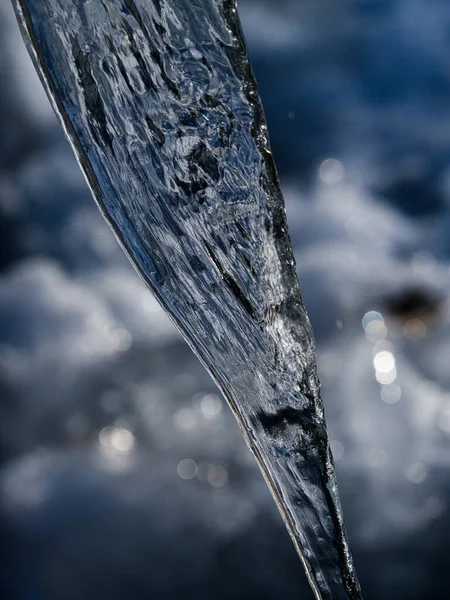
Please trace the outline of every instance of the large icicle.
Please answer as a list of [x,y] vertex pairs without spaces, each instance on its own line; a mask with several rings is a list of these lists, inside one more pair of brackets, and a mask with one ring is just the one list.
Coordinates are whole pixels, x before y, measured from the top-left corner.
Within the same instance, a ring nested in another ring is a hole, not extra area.
[[13,0],[29,49],[100,208],[137,270],[152,290],[222,390],[267,481],[301,557],[316,596],[325,599],[356,599],[361,597],[347,545],[317,379],[312,330],[301,299],[286,223],[284,205],[268,140],[266,126],[233,0]]

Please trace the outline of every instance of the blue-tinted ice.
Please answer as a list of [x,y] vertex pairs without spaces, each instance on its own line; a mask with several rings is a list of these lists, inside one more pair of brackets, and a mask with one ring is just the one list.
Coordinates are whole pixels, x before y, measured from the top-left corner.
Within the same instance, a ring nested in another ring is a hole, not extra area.
[[222,390],[267,481],[301,557],[318,599],[356,599],[361,597],[347,545],[316,373],[313,333],[301,299],[279,183],[268,140],[266,125],[233,0],[15,0],[16,9],[29,49],[77,155],[99,207],[137,269]]

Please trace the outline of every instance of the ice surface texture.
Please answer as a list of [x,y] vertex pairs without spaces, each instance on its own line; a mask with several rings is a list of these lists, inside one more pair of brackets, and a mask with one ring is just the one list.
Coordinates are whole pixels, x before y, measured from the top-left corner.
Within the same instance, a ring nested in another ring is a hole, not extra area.
[[318,599],[355,599],[361,597],[347,545],[316,373],[313,334],[300,295],[281,192],[267,136],[267,130],[234,3],[228,0],[15,0],[16,10],[33,58],[68,135],[99,206],[131,260],[224,393],[263,472],[302,559]]

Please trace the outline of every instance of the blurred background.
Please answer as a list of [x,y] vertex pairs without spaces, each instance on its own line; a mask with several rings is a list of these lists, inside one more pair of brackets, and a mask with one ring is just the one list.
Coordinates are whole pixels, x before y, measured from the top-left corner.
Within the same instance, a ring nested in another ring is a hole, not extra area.
[[[271,498],[228,409],[205,372],[135,274],[98,212],[29,60],[8,1],[0,4],[0,209],[1,561],[0,593],[9,600],[238,599],[312,599],[302,568]],[[239,8],[268,121],[273,149],[283,186],[303,295],[316,332],[319,371],[350,542],[366,600],[410,600],[449,597],[450,537],[450,2],[441,0],[240,0]]]

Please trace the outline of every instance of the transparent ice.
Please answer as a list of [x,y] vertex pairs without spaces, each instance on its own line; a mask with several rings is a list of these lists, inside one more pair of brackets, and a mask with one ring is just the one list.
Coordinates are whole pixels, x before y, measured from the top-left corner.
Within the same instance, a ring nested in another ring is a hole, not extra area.
[[31,54],[101,210],[130,259],[223,392],[266,479],[301,558],[317,599],[361,599],[346,539],[316,371],[313,333],[301,297],[287,227],[283,200],[268,139],[267,128],[233,0],[14,0],[19,21]]

